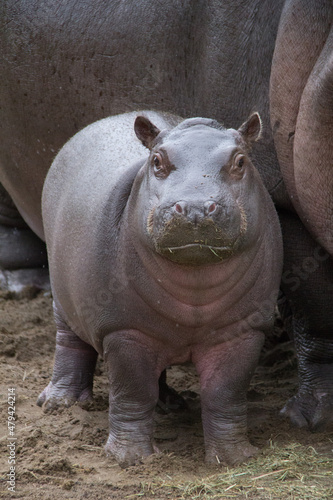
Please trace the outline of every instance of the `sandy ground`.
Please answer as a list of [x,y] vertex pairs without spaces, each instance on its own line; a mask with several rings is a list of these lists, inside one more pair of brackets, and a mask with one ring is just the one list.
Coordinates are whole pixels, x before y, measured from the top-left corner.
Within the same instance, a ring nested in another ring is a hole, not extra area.
[[[247,477],[249,482],[240,486],[237,478],[231,479],[232,469],[205,466],[199,391],[196,375],[192,366],[172,367],[168,372],[168,383],[187,398],[190,410],[165,414],[155,412],[155,439],[161,453],[151,456],[138,466],[122,470],[113,459],[106,458],[103,447],[108,436],[108,388],[102,360],[98,361],[94,386],[94,401],[87,410],[77,405],[53,414],[45,414],[36,404],[37,396],[47,384],[52,373],[55,336],[50,295],[43,292],[34,297],[15,299],[8,293],[0,292],[0,341],[1,345],[0,386],[1,405],[0,424],[0,471],[2,483],[0,497],[5,498],[63,499],[148,498],[166,499],[179,498],[303,498],[333,498],[333,434],[328,432],[313,434],[291,428],[287,422],[277,415],[287,398],[295,393],[297,386],[296,362],[291,342],[281,340],[281,330],[276,328],[274,340],[280,336],[280,341],[270,340],[254,377],[249,394],[249,434],[251,442],[262,450],[260,455],[232,477]],[[8,489],[8,478],[11,441],[15,444],[15,494]],[[10,388],[15,396],[15,426],[12,438],[8,424],[8,397]],[[288,486],[283,493],[267,493],[277,479],[276,485]],[[228,475],[232,484],[225,483],[217,490],[206,484],[224,480]],[[290,464],[295,450],[301,452],[292,468]],[[278,452],[283,455],[282,463],[277,461]],[[301,489],[308,480],[307,490]],[[310,457],[315,458],[314,464],[310,463]]]

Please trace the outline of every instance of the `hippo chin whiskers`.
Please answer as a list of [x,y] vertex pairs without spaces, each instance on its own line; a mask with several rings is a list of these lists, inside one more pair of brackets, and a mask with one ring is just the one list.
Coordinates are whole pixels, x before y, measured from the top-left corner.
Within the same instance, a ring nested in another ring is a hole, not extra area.
[[154,234],[153,233],[154,227],[154,215],[155,207],[153,207],[150,211],[147,218],[147,230],[150,235]]
[[240,203],[239,200],[236,200],[237,203],[239,207],[241,217],[240,232],[240,236],[244,236],[247,230],[247,217],[246,212],[243,207]]

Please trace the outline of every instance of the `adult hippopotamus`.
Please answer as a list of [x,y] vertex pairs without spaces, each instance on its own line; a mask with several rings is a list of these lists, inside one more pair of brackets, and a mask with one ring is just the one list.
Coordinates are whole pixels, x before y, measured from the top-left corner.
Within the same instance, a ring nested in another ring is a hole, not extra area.
[[282,266],[282,242],[278,219],[273,203],[248,155],[250,147],[259,137],[261,128],[259,116],[256,112],[238,130],[226,129],[214,120],[194,118],[181,121],[175,116],[146,112],[144,117],[131,113],[103,119],[87,127],[73,137],[57,155],[46,178],[43,193],[43,215],[57,328],[57,346],[52,380],[38,399],[48,409],[91,397],[93,372],[98,352],[105,358],[110,386],[110,433],[105,449],[124,467],[153,452],[152,435],[152,417],[158,394],[158,378],[167,365],[193,361],[200,377],[203,424],[207,462],[239,463],[257,451],[246,438],[246,392],[263,344],[264,332],[272,326]]
[[0,179],[29,225],[43,238],[40,201],[44,179],[56,152],[78,130],[100,118],[137,109],[157,109],[185,116],[209,116],[229,127],[236,127],[254,110],[258,110],[264,125],[263,137],[252,149],[251,157],[278,209],[282,225],[284,246],[284,268],[281,286],[286,299],[283,310],[291,312],[291,323],[299,364],[300,383],[298,393],[285,408],[285,413],[297,425],[315,429],[333,420],[333,333],[332,187],[332,95],[331,91],[333,6],[331,0],[245,0],[241,2],[230,0],[169,1],[161,4],[151,0],[136,2],[112,2],[108,0],[89,2],[42,0],[27,2],[23,0],[2,0],[0,7],[0,49],[3,56],[0,60]]

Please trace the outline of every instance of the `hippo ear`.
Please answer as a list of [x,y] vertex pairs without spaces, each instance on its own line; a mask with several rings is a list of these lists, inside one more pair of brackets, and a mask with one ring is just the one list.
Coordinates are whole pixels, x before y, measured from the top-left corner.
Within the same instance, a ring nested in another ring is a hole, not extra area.
[[134,128],[136,134],[144,146],[151,150],[154,140],[161,131],[147,118],[143,116],[138,116],[135,121]]
[[238,131],[248,146],[251,146],[251,143],[256,141],[261,138],[262,128],[262,124],[261,119],[259,113],[255,112],[256,113],[251,114],[249,118],[239,127]]

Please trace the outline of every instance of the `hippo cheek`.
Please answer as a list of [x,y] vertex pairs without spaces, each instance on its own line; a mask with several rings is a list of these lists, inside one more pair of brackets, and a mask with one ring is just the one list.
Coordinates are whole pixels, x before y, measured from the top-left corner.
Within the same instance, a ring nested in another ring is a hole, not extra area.
[[222,210],[218,217],[208,217],[196,223],[188,220],[180,215],[170,214],[169,210],[162,214],[157,210],[151,212],[149,217],[147,226],[153,239],[155,250],[161,255],[177,263],[188,265],[206,265],[220,262],[230,257],[238,250],[242,237],[246,230],[246,218],[245,211],[238,208],[235,210]]

